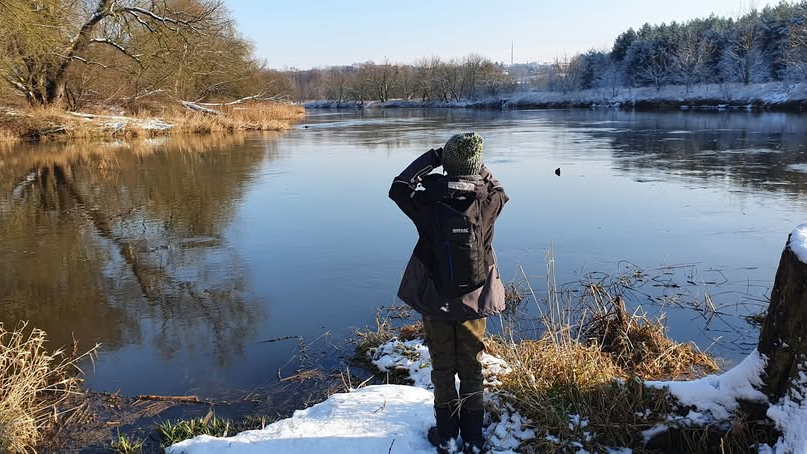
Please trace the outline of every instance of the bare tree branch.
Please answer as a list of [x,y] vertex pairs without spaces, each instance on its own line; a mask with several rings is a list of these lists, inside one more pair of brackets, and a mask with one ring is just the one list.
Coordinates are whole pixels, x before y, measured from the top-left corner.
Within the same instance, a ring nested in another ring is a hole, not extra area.
[[143,65],[140,59],[142,56],[142,54],[133,54],[129,52],[126,48],[116,42],[106,38],[93,38],[89,44],[105,44],[110,46],[116,49],[128,57],[135,61],[142,67]]
[[75,55],[72,56],[68,59],[73,60],[79,61],[85,64],[86,65],[96,65],[108,70],[108,66],[96,61],[90,61],[82,57]]

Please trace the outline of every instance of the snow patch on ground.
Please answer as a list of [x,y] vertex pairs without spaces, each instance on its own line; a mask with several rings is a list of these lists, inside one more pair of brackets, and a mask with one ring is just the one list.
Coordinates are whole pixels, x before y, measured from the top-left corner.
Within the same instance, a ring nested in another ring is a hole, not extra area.
[[[427,348],[422,339],[403,341],[395,339],[381,345],[370,352],[372,362],[381,372],[390,372],[394,370],[402,370],[406,372],[414,385],[428,389],[434,389],[431,380],[431,373],[432,369],[430,356]],[[501,385],[500,376],[508,374],[512,371],[508,364],[502,359],[483,352],[480,361],[483,367],[483,375],[486,386],[496,386]]]
[[807,263],[807,223],[800,225],[793,230],[790,236],[788,246],[790,249],[802,263]]
[[175,444],[166,450],[167,454],[264,453],[304,454],[311,453],[337,454],[341,453],[364,454],[392,453],[433,454],[435,449],[424,436],[433,422],[433,394],[423,388],[397,385],[370,386],[347,393],[335,394],[327,400],[308,409],[296,411],[292,417],[272,424],[261,430],[246,431],[230,438],[220,438],[201,436]]
[[430,376],[432,370],[430,357],[426,346],[418,339],[407,341],[400,341],[395,339],[382,345],[371,351],[371,362],[382,372],[391,372],[395,370],[405,370],[415,386],[428,389],[433,389]]
[[695,407],[697,411],[691,411],[687,418],[698,424],[704,424],[717,420],[724,420],[729,418],[730,414],[739,407],[738,400],[761,401],[766,401],[767,397],[759,389],[763,383],[761,377],[767,362],[765,357],[755,350],[739,364],[730,370],[720,375],[710,375],[699,379],[688,381],[649,381],[645,384],[650,387],[661,388],[668,388],[670,393],[683,405]]
[[[433,390],[431,375],[432,368],[430,356],[422,338],[406,341],[394,339],[369,352],[371,361],[380,371],[405,370],[415,386]],[[485,435],[488,440],[488,449],[494,453],[509,453],[519,447],[524,441],[533,439],[536,435],[532,430],[524,428],[531,422],[486,389],[484,395],[487,408],[496,408],[500,416],[498,421],[489,423],[485,429]],[[504,359],[483,352],[480,361],[483,367],[483,375],[486,387],[501,385],[500,377],[513,371]]]
[[77,112],[68,112],[72,116],[84,119],[86,121],[96,121],[101,128],[116,132],[124,128],[129,127],[152,131],[164,131],[173,128],[174,125],[159,118],[136,118],[124,116],[112,115],[103,115],[89,114]]
[[[416,386],[385,385],[371,386],[332,396],[327,400],[306,410],[296,411],[292,417],[272,424],[261,430],[247,431],[230,438],[201,436],[175,444],[166,450],[170,454],[202,454],[222,452],[245,453],[281,452],[290,453],[326,452],[330,454],[395,452],[408,454],[433,453],[434,449],[426,439],[426,433],[434,423],[430,357],[422,339],[403,341],[393,339],[370,352],[372,362],[382,371],[405,370]],[[497,409],[500,417],[495,423],[489,420],[485,430],[489,452],[501,454],[514,452],[524,441],[534,439],[535,433],[528,428],[530,422],[494,394],[485,391],[486,405]],[[481,358],[486,385],[490,386],[501,383],[499,377],[513,371],[503,359],[484,353]]]
[[807,453],[807,358],[801,357],[798,366],[799,370],[798,377],[791,385],[789,392],[779,402],[768,409],[767,415],[776,425],[777,429],[782,432],[782,436],[773,447],[767,447],[765,452],[774,453],[794,453],[803,454]]

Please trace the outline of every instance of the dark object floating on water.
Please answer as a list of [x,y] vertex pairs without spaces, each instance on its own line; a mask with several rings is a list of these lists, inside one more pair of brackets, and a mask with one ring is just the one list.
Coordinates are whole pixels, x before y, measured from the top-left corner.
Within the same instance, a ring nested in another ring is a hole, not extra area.
[[561,174],[561,170],[560,168],[556,168],[555,171],[555,175],[560,176]]
[[309,125],[305,125],[304,128],[307,129],[309,128]]

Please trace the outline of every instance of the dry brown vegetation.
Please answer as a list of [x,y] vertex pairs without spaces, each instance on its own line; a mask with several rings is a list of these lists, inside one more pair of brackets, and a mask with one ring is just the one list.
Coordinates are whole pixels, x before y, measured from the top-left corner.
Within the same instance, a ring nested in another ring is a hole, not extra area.
[[[499,337],[490,340],[487,350],[507,360],[515,371],[502,378],[503,384],[497,391],[535,425],[538,430],[559,439],[561,443],[551,442],[540,436],[532,443],[537,452],[565,452],[572,442],[581,443],[589,450],[616,446],[641,447],[641,432],[666,421],[675,406],[674,401],[665,391],[643,387],[644,380],[665,380],[686,377],[696,377],[718,370],[714,360],[691,344],[678,343],[668,338],[662,320],[652,320],[642,315],[628,314],[620,304],[620,298],[614,297],[613,311],[592,317],[585,326],[570,326],[550,327],[540,339],[511,342]],[[570,415],[578,415],[589,423],[585,429],[570,423]],[[582,432],[589,432],[592,436],[588,437]]]
[[78,362],[93,352],[77,355],[75,350],[69,355],[62,350],[48,351],[46,333],[37,329],[28,329],[24,323],[10,332],[0,323],[0,452],[10,452],[14,453],[33,452],[36,444],[56,425],[76,408],[66,408],[69,398],[82,394],[80,384]]
[[244,131],[279,131],[288,128],[290,123],[301,119],[306,115],[302,106],[285,103],[271,102],[254,102],[220,110],[218,115],[177,108],[164,111],[156,116],[145,110],[133,116],[122,116],[103,113],[93,114],[79,114],[66,112],[56,108],[33,108],[18,110],[0,110],[0,142],[22,140],[56,140],[112,137],[116,138],[149,137],[172,134],[190,134]]

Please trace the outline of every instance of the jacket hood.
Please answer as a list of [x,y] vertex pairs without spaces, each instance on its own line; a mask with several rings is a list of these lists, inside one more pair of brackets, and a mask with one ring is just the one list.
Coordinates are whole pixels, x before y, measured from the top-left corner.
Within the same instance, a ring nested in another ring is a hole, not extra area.
[[424,186],[430,199],[437,201],[449,199],[456,200],[466,200],[470,198],[481,200],[487,199],[489,193],[489,189],[487,184],[481,175],[455,176],[446,176],[435,174],[431,174],[429,179],[423,181]]

